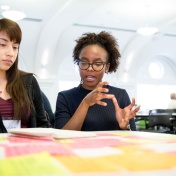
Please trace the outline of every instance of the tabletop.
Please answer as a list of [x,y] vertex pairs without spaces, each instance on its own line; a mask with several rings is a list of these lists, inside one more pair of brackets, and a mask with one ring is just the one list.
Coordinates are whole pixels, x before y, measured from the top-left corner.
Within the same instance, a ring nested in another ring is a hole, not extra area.
[[[141,111],[137,112],[136,117],[148,117],[149,115],[149,110],[143,110],[145,111]],[[176,112],[174,112],[173,111],[172,116],[176,118]]]
[[36,176],[51,175],[85,176],[100,175],[117,175],[124,176],[128,175],[133,176],[154,176],[158,175],[163,176],[167,175],[172,176],[176,176],[176,135],[162,134],[135,131],[102,131],[96,132],[96,136],[90,137],[71,138],[63,139],[54,139],[51,137],[36,137],[18,136],[6,134],[0,134],[0,175],[3,176],[7,175],[20,176],[31,176],[38,175]]

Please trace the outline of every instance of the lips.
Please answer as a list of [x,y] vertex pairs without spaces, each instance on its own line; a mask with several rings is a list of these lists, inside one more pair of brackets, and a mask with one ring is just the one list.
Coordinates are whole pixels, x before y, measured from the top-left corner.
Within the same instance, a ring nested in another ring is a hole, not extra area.
[[13,62],[10,60],[3,60],[3,62],[9,65],[11,65]]
[[90,76],[86,76],[86,80],[89,81],[93,81],[97,78],[95,76],[89,75]]

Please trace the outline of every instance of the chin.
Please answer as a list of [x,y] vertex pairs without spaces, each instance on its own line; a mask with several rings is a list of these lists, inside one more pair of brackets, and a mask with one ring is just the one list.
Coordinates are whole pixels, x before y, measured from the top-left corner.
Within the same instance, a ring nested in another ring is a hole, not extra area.
[[86,87],[90,89],[91,90],[96,89],[94,88],[98,85],[94,83],[92,84],[88,83],[90,84],[84,84],[85,86]]

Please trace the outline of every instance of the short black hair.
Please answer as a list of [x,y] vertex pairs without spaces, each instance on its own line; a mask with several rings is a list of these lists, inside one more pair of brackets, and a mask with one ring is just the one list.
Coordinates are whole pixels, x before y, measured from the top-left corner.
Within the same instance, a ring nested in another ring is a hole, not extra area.
[[101,32],[97,34],[95,33],[84,33],[81,37],[74,41],[78,42],[74,48],[73,53],[74,63],[78,63],[79,61],[79,56],[81,52],[81,50],[85,47],[89,45],[98,45],[106,50],[108,54],[108,63],[110,63],[109,73],[116,72],[116,71],[118,67],[120,62],[119,62],[121,55],[119,51],[119,47],[117,41],[117,39],[108,32],[104,31]]

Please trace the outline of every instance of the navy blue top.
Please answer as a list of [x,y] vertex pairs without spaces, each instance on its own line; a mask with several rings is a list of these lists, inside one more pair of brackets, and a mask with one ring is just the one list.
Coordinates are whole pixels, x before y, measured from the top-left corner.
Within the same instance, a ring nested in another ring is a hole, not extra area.
[[[120,130],[120,128],[115,116],[115,110],[114,105],[111,99],[103,99],[102,101],[106,102],[108,106],[103,106],[96,104],[92,106],[89,107],[86,117],[81,130],[84,131],[94,131],[115,130]],[[84,89],[81,84],[80,86],[71,89],[60,92],[59,91],[56,104],[55,121],[55,128],[59,129],[64,127],[64,126],[74,114],[81,102],[87,94],[91,92],[91,90]],[[128,95],[125,89],[121,89],[107,85],[103,87],[105,87],[109,89],[108,95],[109,94],[114,94],[116,98],[120,108],[124,108],[130,104],[131,103]],[[135,122],[133,118],[130,121],[130,126],[131,130],[136,130]]]

